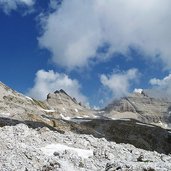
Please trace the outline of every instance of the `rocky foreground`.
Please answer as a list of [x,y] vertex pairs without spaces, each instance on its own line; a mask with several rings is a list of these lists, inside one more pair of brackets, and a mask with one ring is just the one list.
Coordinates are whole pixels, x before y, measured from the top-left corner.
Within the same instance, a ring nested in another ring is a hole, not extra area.
[[171,167],[171,155],[160,154],[156,152],[151,152],[136,148],[132,145],[128,144],[117,144],[114,142],[110,142],[103,138],[95,138],[93,135],[77,134],[70,132],[66,132],[62,134],[56,131],[53,131],[45,127],[41,128],[34,129],[30,128],[24,124],[19,124],[15,126],[5,126],[0,129],[0,170],[3,171],[104,171],[116,171],[114,170],[123,171],[170,171]]

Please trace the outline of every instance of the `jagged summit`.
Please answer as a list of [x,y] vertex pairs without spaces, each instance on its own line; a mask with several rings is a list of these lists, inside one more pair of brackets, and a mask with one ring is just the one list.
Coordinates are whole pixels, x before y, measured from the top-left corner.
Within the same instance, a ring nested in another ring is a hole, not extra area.
[[144,91],[146,90],[140,89],[135,89],[133,93],[131,94],[134,95],[139,95],[148,96],[148,94]]
[[[58,98],[60,96],[61,99],[61,96],[65,96],[66,98],[70,98],[74,103],[78,103],[79,105],[81,105],[81,102],[79,102],[79,103],[77,101],[75,97],[71,97],[68,93],[66,93],[66,91],[64,91],[63,89],[57,90],[54,92],[54,94],[56,94]],[[47,100],[50,99],[53,93],[50,93],[47,95]],[[67,97],[66,96],[67,96]]]
[[62,89],[58,90],[57,89],[54,93],[56,94],[61,93],[65,93],[63,94],[70,96]]
[[94,111],[90,109],[89,109],[84,106],[73,97],[69,96],[65,91],[61,89],[62,90],[57,90],[53,93],[49,93],[45,102],[48,105],[62,115],[72,117],[93,117],[94,113]]

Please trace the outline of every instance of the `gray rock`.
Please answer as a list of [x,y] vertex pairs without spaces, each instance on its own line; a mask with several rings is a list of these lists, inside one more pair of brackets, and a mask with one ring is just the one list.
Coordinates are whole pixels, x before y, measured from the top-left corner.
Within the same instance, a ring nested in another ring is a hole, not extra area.
[[170,114],[171,102],[161,99],[152,98],[143,92],[141,93],[135,93],[131,94],[127,97],[124,97],[119,100],[115,100],[104,109],[104,111],[103,115],[112,118],[117,118],[115,119],[124,118],[130,118],[138,120],[145,123],[155,124],[159,126],[167,128],[169,126],[170,122]]
[[94,117],[94,113],[95,115],[97,112],[91,109],[89,109],[79,103],[78,103],[76,99],[69,96],[64,90],[59,90],[61,91],[56,91],[53,93],[48,94],[47,99],[46,101],[45,101],[47,105],[54,109],[59,114],[57,115],[61,114],[65,117]]
[[[18,122],[24,122],[28,124],[32,125],[33,120],[37,126],[37,127],[41,125],[48,125],[54,127],[56,126],[55,120],[61,118],[63,119],[73,117],[94,117],[94,113],[96,113],[96,111],[87,108],[79,104],[76,100],[76,99],[71,98],[64,90],[57,91],[54,93],[52,93],[47,96],[47,100],[43,101],[36,100],[29,97],[23,95],[13,90],[4,84],[0,82],[0,126],[8,125],[12,125],[14,121]],[[6,121],[2,118],[7,118]],[[9,119],[12,121],[7,121],[7,119]]]
[[[145,169],[151,171],[150,168],[156,171],[169,171],[171,167],[171,156],[157,153],[158,152],[147,151],[140,149],[128,144],[117,144],[114,142],[109,142],[103,138],[96,138],[91,135],[77,134],[70,132],[63,134],[46,129],[43,128],[37,129],[28,128],[25,124],[20,124],[15,126],[7,126],[0,128],[0,170],[5,171],[14,171],[37,170],[70,171],[98,171],[104,170],[108,171],[117,170],[127,171],[125,170],[136,171],[144,171]],[[85,149],[90,151],[94,151],[94,153],[88,157],[84,157],[87,154],[79,156],[79,152],[72,150],[73,148],[78,150]],[[61,150],[59,149],[54,149],[56,145],[60,145],[64,145],[71,148],[70,150],[66,149]],[[52,154],[47,147],[53,143]],[[143,158],[141,161],[137,161],[137,158],[143,154]],[[58,155],[54,155],[54,152],[58,153]],[[42,150],[46,147],[46,151]],[[112,155],[112,158],[107,157]]]

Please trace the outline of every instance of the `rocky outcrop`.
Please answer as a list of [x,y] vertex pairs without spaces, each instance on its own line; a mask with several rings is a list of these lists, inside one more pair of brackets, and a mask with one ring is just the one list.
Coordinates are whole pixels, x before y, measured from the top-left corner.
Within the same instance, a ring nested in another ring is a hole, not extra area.
[[49,118],[51,118],[82,117],[93,117],[96,112],[81,105],[81,103],[78,103],[75,98],[71,98],[66,92],[62,90],[58,91],[55,91],[55,93],[48,94],[47,98],[48,99],[44,101],[40,101],[23,95],[13,90],[7,86],[2,83],[0,83],[0,117],[2,117],[14,119],[22,121],[30,120],[31,121],[42,122],[50,125],[51,126],[53,125],[53,121]]
[[1,116],[23,120],[27,114],[35,114],[40,115],[46,113],[42,110],[47,109],[48,109],[48,106],[42,102],[23,95],[13,90],[7,86],[0,82],[0,116]]
[[94,114],[97,113],[97,112],[91,109],[89,109],[84,106],[74,98],[70,97],[65,91],[61,89],[60,91],[56,91],[47,95],[47,100],[45,101],[47,105],[54,109],[58,114],[62,114],[65,117],[94,117]]
[[164,127],[164,126],[168,127],[167,126],[170,122],[170,114],[171,102],[165,101],[162,99],[156,99],[149,96],[142,91],[141,93],[134,93],[130,95],[127,97],[121,98],[120,100],[114,101],[110,104],[104,109],[104,115],[113,118],[131,118],[136,119],[145,123],[148,123],[157,124]]

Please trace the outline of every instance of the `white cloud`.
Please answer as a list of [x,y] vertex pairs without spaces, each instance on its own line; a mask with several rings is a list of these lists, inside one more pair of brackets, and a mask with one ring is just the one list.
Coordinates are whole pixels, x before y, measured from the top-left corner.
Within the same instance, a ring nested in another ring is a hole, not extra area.
[[139,77],[139,73],[137,69],[129,69],[128,71],[119,73],[115,73],[111,75],[108,75],[102,74],[100,78],[101,83],[111,91],[112,91],[114,99],[115,98],[119,98],[128,94],[130,90],[131,83],[135,81],[137,81],[138,77]]
[[[111,54],[115,52],[120,52],[126,55],[130,46],[134,46],[147,56],[155,60],[159,58],[165,63],[167,67],[171,68],[171,53],[170,49],[171,43],[171,39],[170,32],[171,24],[170,20],[171,16],[171,12],[170,8],[171,4],[171,0],[107,0],[63,0],[61,7],[57,10],[47,16],[41,17],[42,27],[44,31],[42,35],[39,39],[40,46],[49,49],[52,53],[54,62],[59,65],[67,67],[71,69],[87,65],[91,59],[96,58],[99,60],[106,58]],[[97,58],[97,49],[105,43],[109,43],[110,47],[107,55],[99,55]]]
[[85,96],[81,93],[80,89],[81,87],[78,81],[74,79],[69,78],[68,75],[56,72],[55,72],[52,70],[47,71],[47,72],[43,70],[39,70],[36,74],[35,83],[33,87],[28,91],[27,95],[28,95],[34,98],[43,100],[46,99],[47,95],[50,93],[54,92],[54,91],[62,89],[67,92],[70,96],[74,97],[79,101],[83,102],[83,103],[87,102],[87,100]]
[[169,74],[169,75],[165,77],[162,79],[152,78],[149,82],[152,86],[152,88],[145,91],[149,92],[148,93],[148,94],[154,97],[161,98],[165,98],[171,101],[171,74]]
[[150,80],[150,84],[153,85],[155,85],[161,87],[165,87],[163,88],[170,86],[171,86],[171,74],[169,74],[169,75],[165,77],[162,79],[153,78]]
[[8,14],[13,10],[18,10],[16,9],[20,6],[30,7],[34,5],[35,1],[36,0],[0,0],[0,8],[2,8],[5,13]]
[[58,1],[56,0],[50,0],[49,5],[50,8],[52,9],[56,9],[58,6]]

